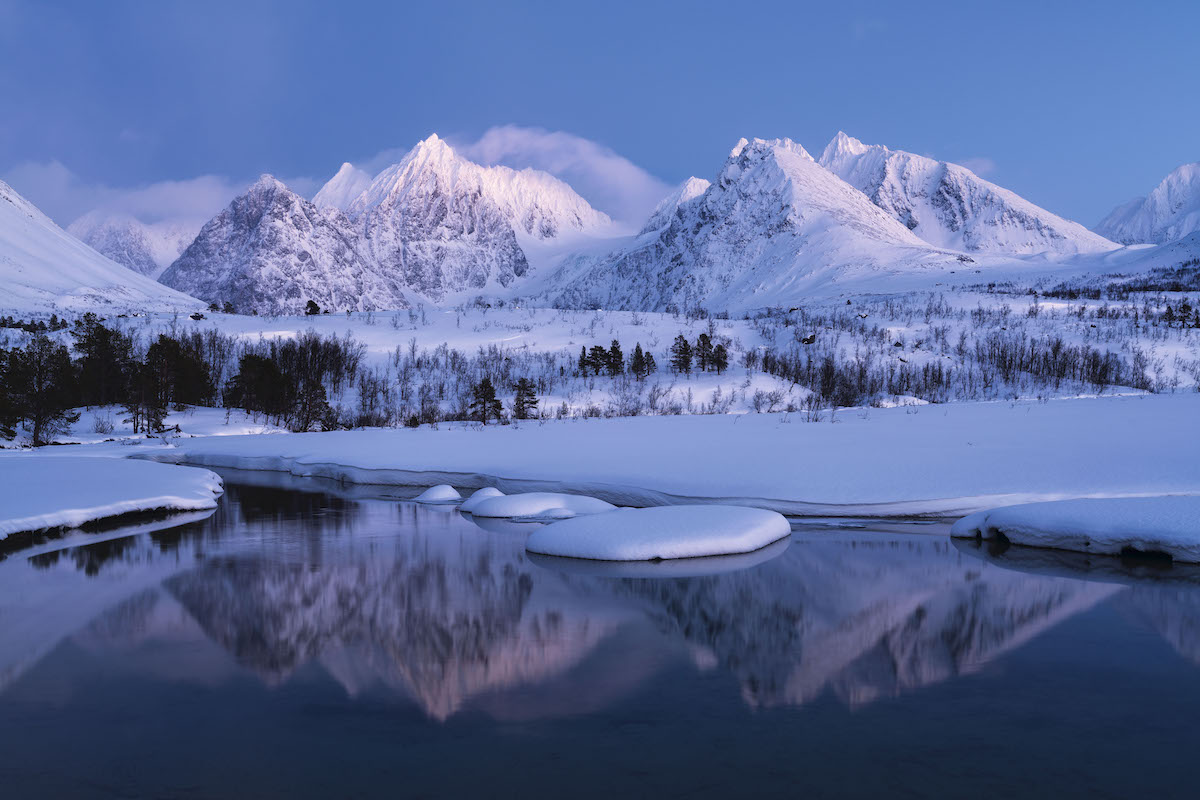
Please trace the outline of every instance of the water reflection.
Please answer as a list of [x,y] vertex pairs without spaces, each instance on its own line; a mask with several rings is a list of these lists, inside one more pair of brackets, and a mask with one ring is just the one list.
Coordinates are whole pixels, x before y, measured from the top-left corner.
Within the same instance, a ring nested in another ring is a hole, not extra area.
[[[454,510],[227,479],[227,494],[210,518],[70,540],[0,562],[0,717],[30,709],[24,730],[41,731],[26,749],[24,738],[0,731],[13,765],[75,738],[80,720],[94,720],[102,707],[137,729],[179,732],[164,715],[181,714],[190,721],[228,708],[234,727],[278,721],[255,732],[254,747],[291,736],[326,742],[331,725],[346,744],[263,772],[292,769],[305,779],[292,787],[311,794],[351,793],[345,787],[311,784],[324,760],[379,747],[374,767],[441,734],[449,737],[430,763],[458,763],[461,736],[493,734],[472,751],[570,753],[573,776],[586,769],[597,742],[609,747],[607,759],[636,761],[640,750],[655,768],[664,759],[697,765],[691,789],[728,794],[737,787],[711,783],[741,741],[737,766],[780,747],[793,754],[824,746],[836,728],[857,754],[876,735],[878,752],[900,753],[890,769],[916,769],[923,763],[904,738],[924,718],[963,741],[1022,742],[1062,718],[1104,712],[1095,689],[1162,686],[1172,705],[1191,699],[1194,667],[1200,663],[1200,574],[1190,569],[1017,548],[1001,552],[952,541],[933,528],[877,528],[798,531],[791,540],[743,557],[622,565],[533,557],[523,551],[528,524],[481,527]],[[1111,741],[1127,747],[1151,705],[1140,696],[1117,708]],[[680,720],[669,739],[716,742],[705,756],[681,755],[646,733]],[[131,794],[184,793],[168,781],[139,784],[132,777],[112,783]],[[560,742],[555,733],[527,745],[539,726],[593,722]],[[1030,750],[998,755],[997,776]],[[619,793],[629,787],[596,780],[594,793]],[[86,777],[113,758],[102,746]],[[837,759],[807,763],[806,775],[832,767]],[[1057,752],[1064,742],[1038,741],[1038,752]],[[754,774],[766,782],[781,753]],[[201,732],[191,746],[221,749]],[[0,781],[23,772],[0,762]]]
[[[1098,565],[1063,567],[1063,554],[970,552],[940,536],[849,532],[797,534],[793,540],[744,556],[651,564],[601,564],[527,556],[522,545],[528,526],[511,523],[497,531],[442,508],[345,498],[272,487],[231,485],[219,511],[209,519],[161,531],[32,555],[11,587],[38,587],[37,602],[71,610],[63,615],[22,607],[18,613],[45,614],[58,622],[40,626],[39,654],[71,635],[86,637],[90,651],[134,640],[176,641],[183,627],[203,637],[268,686],[284,685],[299,669],[317,664],[353,695],[381,687],[414,701],[431,718],[443,721],[478,699],[549,682],[576,669],[609,641],[633,635],[640,642],[625,660],[625,676],[652,676],[655,665],[683,658],[698,669],[718,669],[736,679],[743,702],[754,708],[801,706],[829,693],[854,707],[970,673],[1063,621],[1123,591],[1116,583],[1090,580]],[[1167,588],[1134,571],[1142,582],[1120,598],[1189,658],[1200,652],[1198,595],[1190,588]],[[8,683],[29,663],[29,636],[0,635]],[[164,675],[179,675],[196,670],[188,647]],[[111,605],[78,635],[92,609]],[[13,592],[0,589],[0,602],[12,606]],[[1175,572],[1170,580],[1194,580]]]

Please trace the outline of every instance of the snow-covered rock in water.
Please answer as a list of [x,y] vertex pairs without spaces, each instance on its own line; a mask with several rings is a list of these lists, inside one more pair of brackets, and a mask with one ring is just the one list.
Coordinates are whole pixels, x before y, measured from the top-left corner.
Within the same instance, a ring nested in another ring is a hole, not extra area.
[[650,310],[699,307],[736,311],[808,300],[814,288],[868,278],[878,285],[880,279],[951,270],[962,265],[953,254],[937,252],[873,203],[861,192],[817,164],[800,145],[790,140],[742,140],[736,145],[716,180],[699,196],[678,206],[668,225],[657,231],[642,235],[611,252],[566,257],[546,284],[541,298],[563,307]]
[[1200,230],[1200,161],[1183,165],[1174,170],[1147,196],[1134,199],[1114,209],[1095,229],[1098,233],[1123,244],[1148,243],[1163,244],[1174,241]]
[[474,513],[475,509],[485,501],[495,497],[501,497],[505,494],[495,487],[485,487],[475,491],[472,495],[459,506],[459,510],[468,513]]
[[1150,497],[1083,499],[1016,505],[977,512],[961,519],[952,526],[951,535],[959,538],[980,537],[985,539],[1002,538],[1014,544],[1102,554],[1119,555],[1130,552],[1145,553],[1163,553],[1179,561],[1200,562],[1200,496],[1160,496]]
[[59,227],[32,204],[5,183],[0,182],[0,310],[23,312],[54,312],[110,309],[118,311],[190,311],[204,308],[196,299],[172,290],[105,257]]
[[611,222],[564,183],[546,173],[528,169],[519,172],[503,166],[482,167],[458,155],[436,133],[414,147],[400,162],[384,170],[347,208],[357,227],[365,254],[387,274],[399,275],[408,287],[437,302],[450,295],[508,288],[529,271],[529,262],[519,240],[523,236],[534,242],[555,238],[567,231],[582,232],[605,228]]
[[532,533],[526,544],[527,550],[537,554],[608,561],[644,561],[726,555],[753,552],[790,535],[790,525],[780,513],[763,509],[729,506],[696,505],[692,506],[668,506],[639,509],[621,509],[613,513],[566,520],[549,525]]
[[148,224],[127,215],[93,211],[77,219],[68,226],[67,231],[106,257],[143,275],[156,278],[174,261],[193,240],[202,226],[202,221],[164,221]]
[[1110,251],[1118,246],[1077,223],[1062,218],[989,181],[984,180],[965,167],[878,145],[866,145],[840,131],[825,149],[819,163],[868,196],[870,200],[926,242],[938,247],[971,252],[1026,254],[1043,253],[1069,254]]
[[347,162],[342,164],[338,171],[312,198],[313,204],[321,208],[334,208],[344,211],[371,185],[373,176]]
[[164,511],[195,511],[215,508],[217,497],[223,492],[221,478],[206,469],[120,459],[65,456],[30,456],[15,454],[0,457],[0,539],[16,533],[66,527],[70,528],[135,512]]
[[415,498],[415,502],[433,504],[458,503],[462,498],[458,491],[451,486],[446,484],[439,484],[424,491]]
[[193,242],[160,278],[162,283],[213,303],[231,302],[239,313],[288,314],[303,313],[309,300],[328,311],[397,309],[408,307],[404,286],[399,277],[376,269],[360,252],[356,232],[340,210],[318,208],[267,174],[204,226]]
[[644,234],[660,230],[668,225],[677,213],[680,207],[703,195],[711,185],[709,181],[693,176],[684,181],[669,195],[659,203],[643,227],[641,233]]
[[530,492],[490,498],[478,503],[470,513],[477,517],[531,520],[566,519],[571,517],[613,511],[617,506],[590,496],[551,492]]

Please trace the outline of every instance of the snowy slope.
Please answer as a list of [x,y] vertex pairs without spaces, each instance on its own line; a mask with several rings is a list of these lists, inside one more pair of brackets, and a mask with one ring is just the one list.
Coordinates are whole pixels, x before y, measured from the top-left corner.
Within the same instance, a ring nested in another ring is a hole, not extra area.
[[197,300],[169,289],[105,257],[63,230],[8,185],[0,181],[0,309],[7,311],[70,311],[103,308],[123,311],[190,310],[203,307]]
[[1200,162],[1183,165],[1173,171],[1146,197],[1132,200],[1114,209],[1095,229],[1099,233],[1122,244],[1151,243],[1165,244],[1180,239],[1200,229]]
[[702,195],[680,205],[666,227],[628,241],[623,247],[600,255],[589,253],[566,259],[544,286],[542,298],[563,306],[653,310],[696,307],[735,310],[801,301],[817,288],[841,282],[936,273],[961,265],[954,254],[937,252],[874,204],[862,193],[816,163],[800,145],[790,140],[740,140],[715,181]]
[[516,171],[503,166],[482,167],[456,154],[436,133],[413,148],[400,162],[382,171],[347,210],[358,229],[364,253],[386,273],[398,275],[410,288],[437,302],[455,293],[508,287],[527,273],[530,264],[518,240],[518,234],[541,242],[564,234],[594,231],[611,225],[607,216],[593,209],[565,183],[536,170]]
[[336,209],[321,209],[296,194],[271,176],[264,176],[203,228],[192,244],[160,278],[163,283],[214,303],[232,302],[238,311],[277,314],[302,312],[310,299],[329,311],[407,308],[404,286],[394,277],[380,273],[361,255],[355,232],[346,217]]
[[93,211],[72,222],[67,231],[103,255],[141,274],[156,278],[173,262],[194,239],[203,223],[183,221],[165,221],[147,224],[127,215]]
[[357,197],[371,185],[372,177],[366,172],[347,162],[342,164],[338,171],[312,198],[313,205],[323,208],[335,208],[345,211]]
[[937,247],[972,252],[1023,254],[1047,253],[1068,254],[1109,251],[1118,246],[1078,224],[1062,218],[978,176],[965,167],[877,145],[866,145],[840,131],[825,149],[819,163],[863,192],[877,205],[924,240]]

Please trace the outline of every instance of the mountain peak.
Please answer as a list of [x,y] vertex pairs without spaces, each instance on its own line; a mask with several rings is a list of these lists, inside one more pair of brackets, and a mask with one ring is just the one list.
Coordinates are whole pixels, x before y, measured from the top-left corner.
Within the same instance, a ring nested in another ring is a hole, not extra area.
[[861,141],[840,130],[826,147],[823,152],[819,163],[828,168],[829,164],[842,158],[857,156],[867,152],[870,148]]
[[345,161],[336,173],[312,198],[312,202],[320,208],[336,208],[344,211],[370,186],[372,179],[370,174]]
[[264,173],[248,189],[246,194],[259,195],[279,191],[290,191],[287,186],[270,174]]
[[711,185],[709,181],[693,176],[688,178],[659,203],[641,230],[640,234],[660,230],[670,223],[680,207],[694,200],[704,194]]
[[1148,243],[1163,244],[1181,239],[1200,229],[1200,161],[1182,165],[1173,170],[1146,196],[1128,202],[1116,208],[1096,228],[1097,232],[1123,244]]

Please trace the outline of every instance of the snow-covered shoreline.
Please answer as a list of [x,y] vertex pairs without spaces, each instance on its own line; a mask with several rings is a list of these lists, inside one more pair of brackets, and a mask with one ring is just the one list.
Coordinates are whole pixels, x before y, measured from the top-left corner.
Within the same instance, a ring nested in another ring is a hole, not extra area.
[[17,454],[0,458],[0,540],[16,534],[58,529],[68,529],[138,513],[203,511],[214,509],[223,490],[221,478],[210,470],[123,459],[64,456],[60,457]]
[[954,538],[1002,539],[1012,544],[1104,555],[1147,554],[1164,554],[1179,562],[1200,563],[1200,495],[1086,499],[1016,505],[977,512],[957,521],[950,532]]
[[212,467],[266,470],[361,484],[424,486],[446,483],[465,490],[493,485],[503,491],[566,491],[590,495],[618,505],[643,506],[701,502],[756,506],[798,516],[953,516],[1004,505],[1072,498],[1200,493],[1200,466],[1179,448],[1179,432],[1188,428],[1200,407],[1200,395],[1192,394],[1063,400],[1040,403],[982,403],[840,412],[838,423],[804,423],[800,415],[642,417],[499,426],[214,437],[180,441],[176,447],[138,453],[135,457]]

